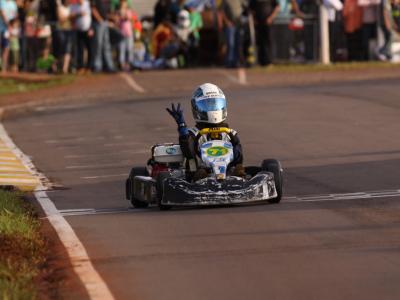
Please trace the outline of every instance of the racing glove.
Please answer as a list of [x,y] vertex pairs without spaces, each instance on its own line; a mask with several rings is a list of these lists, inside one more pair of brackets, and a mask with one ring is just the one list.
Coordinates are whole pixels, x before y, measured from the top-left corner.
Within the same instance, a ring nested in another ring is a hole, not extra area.
[[183,136],[188,135],[188,131],[187,126],[185,122],[183,114],[183,109],[182,111],[181,106],[179,102],[176,108],[172,102],[171,106],[171,110],[170,108],[166,108],[166,109],[170,115],[174,118],[178,126],[178,131],[180,136]]

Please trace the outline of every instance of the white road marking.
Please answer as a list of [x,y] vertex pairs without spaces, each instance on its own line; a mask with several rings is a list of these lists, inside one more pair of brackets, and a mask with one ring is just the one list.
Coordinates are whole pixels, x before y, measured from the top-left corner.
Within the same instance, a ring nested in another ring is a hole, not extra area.
[[146,92],[144,88],[139,85],[131,76],[126,73],[119,73],[119,76],[124,79],[129,86],[135,91],[139,93],[144,93]]
[[234,76],[230,74],[226,71],[225,70],[221,70],[218,72],[225,76],[228,80],[234,83],[239,83],[238,77],[237,79],[235,76]]
[[119,174],[103,175],[95,176],[91,176],[79,177],[82,179],[88,179],[86,180],[95,179],[107,178],[118,177],[124,177],[128,176],[128,173],[121,173],[123,174]]
[[0,137],[14,154],[21,159],[23,165],[34,175],[44,183],[38,186],[34,194],[38,202],[41,206],[49,221],[54,228],[66,249],[75,272],[81,280],[87,291],[91,300],[114,300],[113,296],[106,284],[93,266],[86,250],[81,242],[69,224],[56,208],[54,204],[47,195],[46,191],[47,187],[45,183],[49,182],[45,176],[37,172],[31,160],[16,146],[8,135],[3,125],[0,123]]
[[96,137],[74,137],[61,139],[57,139],[45,140],[44,142],[47,144],[59,144],[71,142],[92,141],[90,140],[104,140],[107,138],[103,136],[98,136]]
[[[115,167],[116,165],[116,163],[111,163],[109,164],[103,164],[85,165],[79,165],[67,166],[64,168],[69,169],[83,169],[96,168],[111,167]],[[132,164],[134,162],[130,161],[125,161],[121,162],[117,162],[124,165],[126,164],[127,166]],[[120,167],[120,165],[117,166]]]
[[90,157],[107,156],[112,156],[116,154],[126,153],[131,154],[139,154],[148,153],[151,151],[147,150],[125,150],[121,151],[116,151],[104,153],[89,154],[73,155],[67,155],[63,158],[70,159],[86,158]]
[[246,70],[243,68],[239,68],[238,71],[238,79],[240,84],[243,85],[247,85],[247,81]]
[[122,146],[136,145],[140,145],[142,143],[134,142],[125,142],[123,143],[107,143],[103,145],[106,147]]
[[131,213],[139,213],[144,211],[148,211],[148,209],[139,209],[133,208],[124,207],[120,208],[110,208],[96,209],[92,208],[86,209],[72,209],[60,210],[59,213],[66,217],[69,216],[76,216],[97,215],[110,214]]
[[104,281],[91,263],[88,253],[70,225],[60,213],[47,195],[46,191],[36,191],[35,196],[42,207],[49,221],[56,231],[60,239],[66,248],[74,270],[80,278],[92,300],[99,300],[103,299],[108,300],[113,300],[114,298],[111,292]]
[[347,200],[370,199],[376,198],[393,197],[400,197],[400,188],[395,190],[370,191],[368,192],[346,193],[336,194],[317,195],[303,196],[295,196],[284,198],[285,202],[310,202],[333,201]]
[[238,70],[237,77],[233,75],[231,75],[228,71],[224,70],[219,70],[219,74],[220,73],[225,76],[228,80],[234,83],[242,85],[247,85],[247,79],[246,72],[244,68],[238,68]]
[[[61,110],[76,109],[80,109],[86,107],[87,107],[91,104],[74,104],[70,105],[59,105],[55,107],[49,106],[40,106],[35,108],[35,111],[41,112],[46,111],[56,111]],[[34,126],[41,126],[44,124],[36,122],[38,123],[34,123]]]

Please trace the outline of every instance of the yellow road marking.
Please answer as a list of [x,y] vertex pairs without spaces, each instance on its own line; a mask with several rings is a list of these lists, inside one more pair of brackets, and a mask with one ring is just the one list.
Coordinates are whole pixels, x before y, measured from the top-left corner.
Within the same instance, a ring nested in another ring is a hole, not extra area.
[[4,142],[0,139],[0,186],[11,185],[16,187],[24,191],[33,191],[36,187],[40,185],[40,180],[33,174],[24,165],[21,161]]
[[31,178],[33,179],[26,179],[14,178],[16,179],[11,178],[8,178],[4,179],[0,179],[0,184],[3,185],[14,185],[14,184],[18,186],[18,184],[27,184],[31,183],[33,184],[37,184],[39,183],[37,179]]

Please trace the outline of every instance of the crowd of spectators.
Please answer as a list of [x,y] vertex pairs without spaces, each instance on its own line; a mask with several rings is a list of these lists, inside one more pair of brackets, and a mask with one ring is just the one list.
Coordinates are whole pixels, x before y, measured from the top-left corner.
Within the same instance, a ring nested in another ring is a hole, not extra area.
[[[138,16],[135,12],[135,0],[0,0],[0,62],[3,71],[17,72],[21,70],[31,72],[114,72],[118,70],[170,68],[204,65],[224,65],[228,67],[249,66],[257,62],[263,66],[279,59],[305,62],[318,60],[319,38],[319,4],[327,8],[329,17],[330,53],[332,61],[380,59],[378,60],[392,60],[392,42],[397,39],[400,25],[400,0],[186,0],[157,0],[152,16]],[[282,48],[287,49],[288,56],[283,55]]]

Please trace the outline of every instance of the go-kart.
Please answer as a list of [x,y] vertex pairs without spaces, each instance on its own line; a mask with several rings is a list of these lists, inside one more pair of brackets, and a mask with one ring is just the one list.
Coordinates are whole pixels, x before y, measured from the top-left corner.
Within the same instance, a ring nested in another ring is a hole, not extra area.
[[[234,157],[232,143],[220,140],[212,140],[200,145],[201,162],[203,167],[208,170],[208,176],[193,182],[184,166],[191,163],[185,161],[179,144],[158,144],[152,147],[151,156],[146,167],[133,167],[126,182],[126,197],[135,208],[144,208],[155,203],[162,210],[167,210],[174,206],[186,206],[225,205],[263,201],[267,201],[271,203],[279,203],[282,196],[283,171],[280,162],[274,159],[267,159],[263,161],[260,167],[254,166],[245,167],[246,177],[235,176],[234,167],[229,167]],[[229,128],[207,128],[200,131],[200,135],[205,135],[226,132],[230,132]]]

